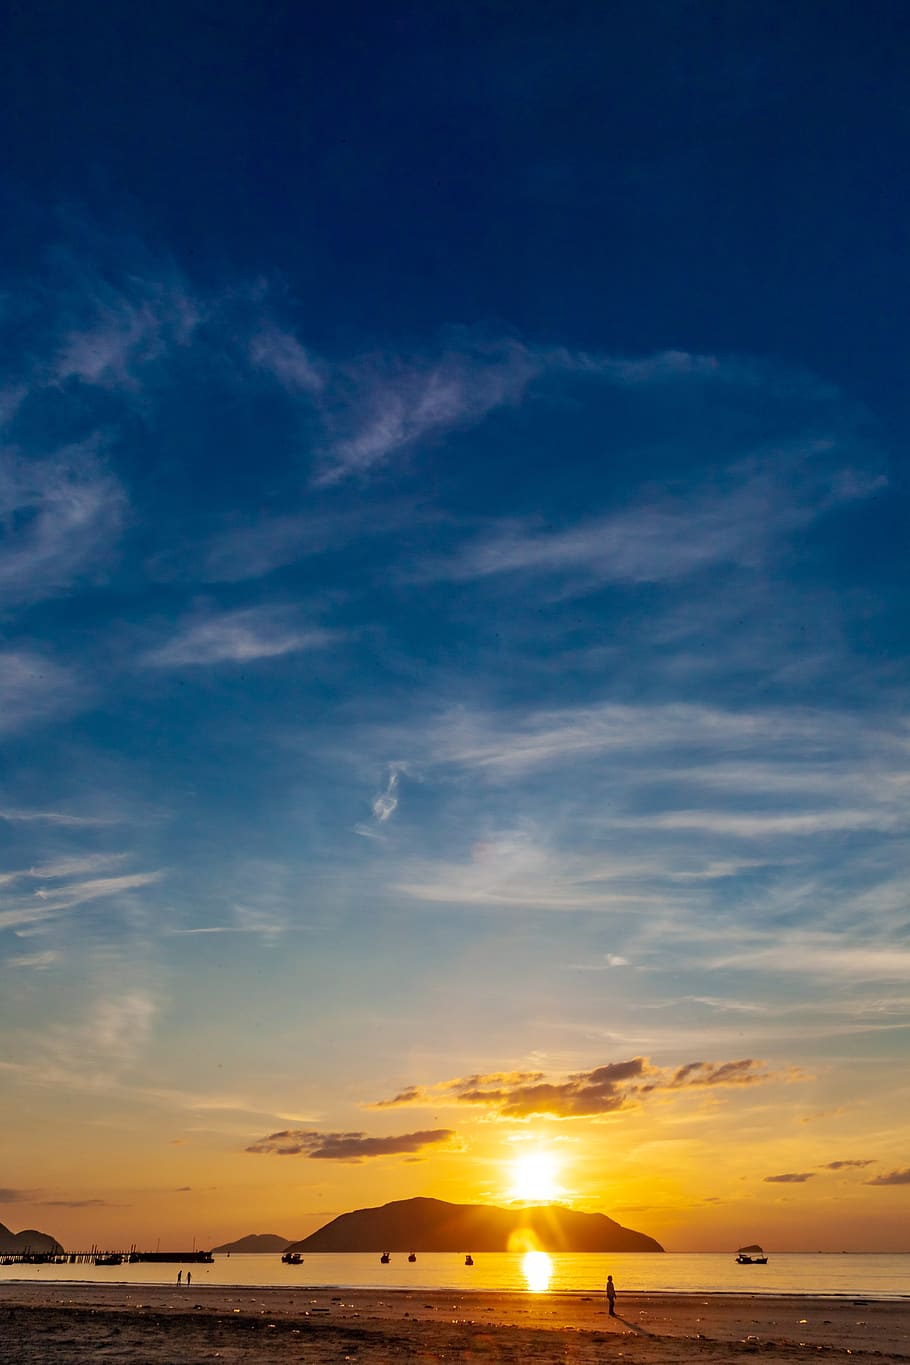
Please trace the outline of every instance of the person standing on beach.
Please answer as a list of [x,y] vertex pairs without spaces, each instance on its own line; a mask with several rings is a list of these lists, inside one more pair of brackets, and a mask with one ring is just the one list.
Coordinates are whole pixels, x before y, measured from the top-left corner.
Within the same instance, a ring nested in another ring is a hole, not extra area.
[[179,1270],[177,1277],[177,1285],[180,1286],[182,1282],[182,1270]]
[[191,1284],[192,1276],[191,1271],[187,1271],[186,1282],[188,1288]]
[[608,1274],[605,1290],[608,1302],[610,1316],[615,1316],[615,1289],[612,1274]]

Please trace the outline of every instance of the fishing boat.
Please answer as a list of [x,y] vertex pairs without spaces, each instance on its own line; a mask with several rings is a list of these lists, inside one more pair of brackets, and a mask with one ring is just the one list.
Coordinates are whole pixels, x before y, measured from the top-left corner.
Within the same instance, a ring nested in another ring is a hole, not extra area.
[[391,1259],[390,1252],[386,1251],[381,1254],[380,1260],[382,1264],[389,1264]]
[[281,1259],[283,1263],[294,1266],[302,1264],[303,1258],[300,1252],[286,1252],[282,1255]]
[[473,1266],[474,1263],[473,1258],[470,1254],[465,1255],[465,1260],[464,1264],[467,1266]]
[[113,1253],[109,1254],[96,1255],[93,1263],[97,1266],[118,1266],[122,1264],[123,1258],[122,1254]]
[[412,1252],[408,1256],[408,1262],[413,1263],[417,1261],[416,1253]]
[[739,1248],[735,1259],[737,1264],[746,1265],[760,1265],[767,1264],[768,1259],[761,1246],[755,1244]]

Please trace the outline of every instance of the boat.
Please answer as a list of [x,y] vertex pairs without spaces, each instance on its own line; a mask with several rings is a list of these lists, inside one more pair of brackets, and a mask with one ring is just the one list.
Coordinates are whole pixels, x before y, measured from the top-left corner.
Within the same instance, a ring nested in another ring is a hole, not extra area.
[[390,1256],[390,1252],[386,1251],[381,1254],[380,1260],[382,1264],[388,1264],[391,1258]]
[[93,1262],[97,1266],[120,1266],[123,1262],[123,1258],[122,1254],[113,1253],[109,1254],[96,1255]]
[[465,1255],[465,1260],[464,1264],[467,1266],[473,1266],[474,1263],[473,1258],[470,1254]]
[[416,1253],[412,1252],[408,1256],[408,1262],[413,1263],[417,1261]]
[[302,1264],[303,1258],[300,1252],[294,1252],[286,1251],[281,1258],[283,1263],[294,1266]]
[[744,1265],[760,1265],[767,1264],[768,1258],[761,1246],[754,1244],[739,1248],[738,1252],[735,1259],[737,1264]]

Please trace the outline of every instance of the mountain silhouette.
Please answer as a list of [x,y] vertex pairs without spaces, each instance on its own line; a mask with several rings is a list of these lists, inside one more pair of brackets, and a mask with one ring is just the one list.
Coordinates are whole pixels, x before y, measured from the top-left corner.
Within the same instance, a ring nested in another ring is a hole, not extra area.
[[495,1252],[534,1249],[557,1252],[663,1252],[661,1245],[648,1235],[625,1228],[604,1214],[578,1212],[560,1205],[505,1208],[483,1205],[458,1205],[431,1198],[414,1198],[342,1214],[311,1235],[290,1245],[288,1250],[353,1252],[408,1251]]
[[15,1234],[0,1222],[0,1254],[49,1253],[61,1253],[63,1249],[53,1236],[33,1229],[27,1229]]
[[212,1248],[213,1252],[226,1253],[267,1253],[284,1252],[288,1245],[288,1239],[274,1234],[249,1234],[234,1241]]

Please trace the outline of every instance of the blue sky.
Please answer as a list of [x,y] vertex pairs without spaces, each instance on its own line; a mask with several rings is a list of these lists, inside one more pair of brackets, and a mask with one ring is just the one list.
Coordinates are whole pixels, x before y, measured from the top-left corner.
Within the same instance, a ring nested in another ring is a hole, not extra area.
[[[216,1240],[283,1219],[289,1236],[388,1193],[502,1199],[509,1153],[530,1142],[561,1155],[565,1198],[609,1212],[678,1247],[741,1242],[761,1214],[781,1242],[840,1236],[847,1215],[862,1246],[898,1245],[906,1213],[907,853],[906,107],[906,25],[899,7],[657,4],[490,10],[481,6],[159,6],[153,12],[38,4],[5,19],[0,412],[0,1014],[6,1043],[0,1076],[22,1124],[0,1140],[8,1180],[0,1218],[119,1234],[166,1225]],[[66,1123],[70,1157],[38,1136]],[[715,1149],[733,1133],[741,1149],[723,1168]]]

